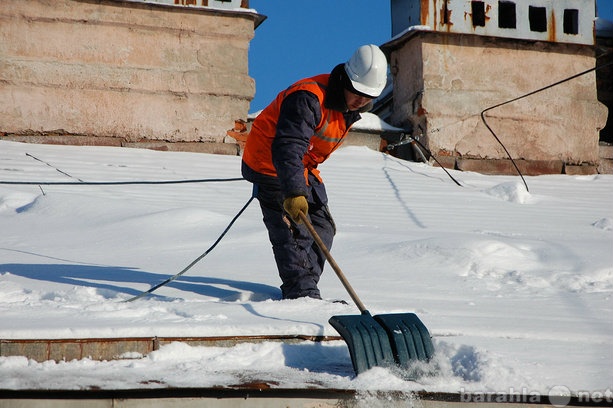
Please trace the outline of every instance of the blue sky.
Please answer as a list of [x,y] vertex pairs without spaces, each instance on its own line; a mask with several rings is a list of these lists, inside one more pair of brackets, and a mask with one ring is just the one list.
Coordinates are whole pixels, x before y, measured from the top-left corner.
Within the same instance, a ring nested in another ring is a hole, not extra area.
[[[250,44],[249,59],[249,75],[256,80],[256,93],[249,112],[255,112],[263,108],[275,97],[278,92],[297,80],[305,77],[328,72],[338,63],[345,62],[360,45],[371,43],[378,45],[383,44],[391,38],[391,16],[389,0],[310,0],[305,2],[289,0],[250,0],[250,7],[269,17],[255,30],[255,37]],[[599,15],[613,21],[613,0],[597,0]]]
[[249,65],[250,76],[256,80],[256,95],[251,104],[250,113],[262,109],[274,98],[279,91],[301,78],[329,72],[336,64],[345,62],[360,45],[371,43],[379,45],[391,38],[390,2],[385,0],[310,0],[305,2],[289,0],[250,0],[250,7],[269,17],[255,30],[255,37],[250,44]]

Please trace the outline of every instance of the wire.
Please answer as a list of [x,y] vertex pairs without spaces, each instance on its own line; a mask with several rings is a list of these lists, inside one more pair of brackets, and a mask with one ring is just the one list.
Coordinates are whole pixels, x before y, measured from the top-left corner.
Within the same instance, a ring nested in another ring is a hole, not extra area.
[[502,147],[514,166],[522,180],[525,186],[527,191],[529,191],[528,186],[522,174],[517,165],[504,145],[487,122],[484,114],[489,111],[502,106],[519,100],[554,87],[591,72],[613,65],[613,61],[603,65],[594,67],[561,80],[546,86],[509,100],[489,107],[480,112],[480,116],[484,124],[495,139]]
[[243,178],[218,178],[214,179],[197,179],[175,180],[147,181],[120,181],[110,182],[106,181],[100,182],[55,182],[33,181],[0,181],[0,184],[17,185],[84,185],[140,185],[163,184],[174,184],[197,183],[213,182],[240,181],[245,179]]
[[70,178],[76,179],[80,182],[84,181],[79,178],[75,177],[74,177],[66,172],[63,171],[54,166],[47,162],[38,158],[31,154],[26,152],[25,155],[34,159],[35,160],[45,164],[46,165],[53,168],[60,173]]
[[[404,144],[409,143],[413,143],[413,142],[417,144],[426,152],[455,183],[457,186],[463,187],[447,170],[427,148],[420,142],[416,139],[406,133],[401,133],[401,137],[401,142],[394,144],[390,144],[387,146],[387,150],[392,150],[397,147]],[[406,138],[403,142],[402,140],[406,137]]]
[[231,221],[227,227],[217,239],[204,253],[199,256],[181,271],[149,289],[136,296],[123,302],[131,302],[144,297],[161,287],[164,286],[173,281],[185,273],[190,269],[213,250],[227,233],[236,221],[242,214],[253,200],[256,197],[254,193],[246,203]]
[[[107,182],[86,182],[78,178],[79,182],[48,182],[32,181],[28,182],[20,181],[0,181],[0,184],[19,185],[57,185],[77,185],[81,186],[88,185],[139,185],[162,184],[177,184],[192,183],[215,182],[238,181],[244,180],[244,178],[210,179],[180,180],[146,181],[129,181]],[[254,185],[252,196],[236,215],[215,242],[203,253],[182,270],[178,273],[136,296],[125,301],[126,302],[131,302],[146,296],[161,287],[173,281],[185,273],[215,248],[257,195],[257,187]],[[69,174],[26,152],[26,155],[57,170],[58,172],[71,178],[76,178]]]
[[75,177],[43,160],[34,156],[29,153],[25,153],[25,155],[46,165],[53,168],[60,173],[73,179],[79,180],[77,182],[71,181],[62,182],[52,181],[54,182],[36,181],[4,181],[0,180],[0,184],[11,185],[92,185],[144,185],[167,184],[177,184],[194,183],[215,182],[238,181],[244,180],[244,178],[230,178],[200,179],[173,180],[143,181],[113,181],[87,182],[79,178]]
[[[486,112],[502,106],[530,96],[543,91],[554,87],[586,74],[609,66],[613,65],[613,61],[603,65],[594,67],[561,80],[507,101],[490,106],[481,111],[479,115],[485,126],[495,139],[501,146],[511,161],[514,167],[521,178],[527,191],[529,192],[528,185],[516,163],[505,146],[487,122],[485,115]],[[478,115],[479,114],[473,114],[467,116],[456,122],[430,130],[429,133],[436,133],[447,127],[463,122],[468,119]],[[436,157],[421,143],[417,140],[407,135],[409,139],[415,142],[423,149],[440,165],[436,159]],[[388,151],[404,143],[399,143],[388,146]],[[453,180],[456,184],[460,185],[445,169],[442,165],[441,167]],[[613,50],[598,57],[599,58],[606,56],[613,53]]]

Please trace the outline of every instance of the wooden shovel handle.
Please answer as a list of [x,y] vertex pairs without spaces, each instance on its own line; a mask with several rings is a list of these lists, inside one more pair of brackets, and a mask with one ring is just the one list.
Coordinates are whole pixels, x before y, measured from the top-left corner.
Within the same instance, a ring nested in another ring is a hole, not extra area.
[[322,240],[317,233],[304,212],[300,212],[299,215],[301,220],[304,224],[318,246],[325,256],[328,262],[331,266],[354,302],[362,314],[367,310],[348,281],[341,269],[336,262]]

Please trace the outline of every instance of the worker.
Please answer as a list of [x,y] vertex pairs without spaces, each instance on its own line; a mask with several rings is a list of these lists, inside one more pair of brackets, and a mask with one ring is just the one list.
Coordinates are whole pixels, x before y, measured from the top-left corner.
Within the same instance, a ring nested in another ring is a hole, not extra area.
[[259,202],[282,284],[281,289],[283,299],[311,298],[321,299],[318,283],[324,267],[325,257],[300,219],[301,212],[306,215],[327,248],[331,247],[337,229],[329,210],[326,190],[317,166],[328,158],[342,143],[352,125],[361,118],[360,113],[372,108],[372,100],[380,95],[386,85],[387,75],[387,60],[382,51],[375,45],[365,45],[358,48],[347,62],[337,65],[331,72],[300,80],[281,92],[254,120],[242,155],[242,176],[254,185],[254,193]]

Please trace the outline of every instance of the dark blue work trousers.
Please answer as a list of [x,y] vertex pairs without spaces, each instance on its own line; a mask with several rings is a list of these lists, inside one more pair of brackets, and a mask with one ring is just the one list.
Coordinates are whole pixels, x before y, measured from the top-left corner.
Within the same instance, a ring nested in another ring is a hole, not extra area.
[[[267,183],[257,185],[257,195],[263,215],[263,220],[268,232],[279,274],[282,281],[281,290],[284,299],[292,299],[306,297],[321,299],[318,283],[324,267],[325,257],[303,224],[295,224],[283,209],[283,196],[279,187]],[[314,228],[328,249],[331,248],[336,229],[327,205],[327,197],[324,185],[311,175],[309,179],[309,194],[307,198],[309,208],[308,215]]]

